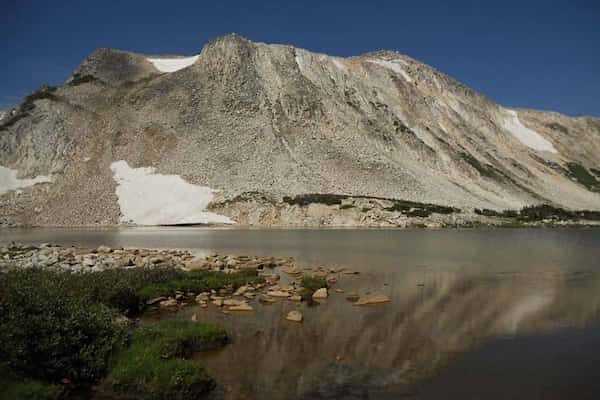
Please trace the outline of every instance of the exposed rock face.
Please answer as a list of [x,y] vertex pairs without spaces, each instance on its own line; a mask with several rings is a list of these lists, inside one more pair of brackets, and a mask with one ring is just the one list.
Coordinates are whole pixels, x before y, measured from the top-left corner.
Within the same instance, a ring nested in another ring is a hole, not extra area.
[[[557,113],[528,110],[508,110],[428,66],[406,56],[386,50],[348,58],[331,57],[288,46],[256,43],[233,34],[207,42],[197,58],[167,58],[107,49],[95,50],[63,86],[28,97],[17,111],[0,119],[0,165],[19,172],[17,179],[51,176],[53,181],[0,195],[3,225],[63,225],[116,224],[123,220],[111,164],[124,159],[131,168],[152,167],[159,175],[178,175],[186,182],[220,191],[212,211],[240,221],[256,218],[256,224],[268,224],[277,217],[260,220],[261,209],[243,215],[248,199],[238,197],[245,193],[258,193],[280,202],[283,197],[311,193],[334,193],[408,200],[462,208],[516,209],[528,204],[549,203],[572,209],[600,209],[600,119],[588,117],[569,117]],[[162,72],[148,59],[166,58],[171,72]],[[274,209],[267,204],[263,209],[270,214]],[[303,224],[302,214],[293,224]],[[356,218],[358,225],[370,222]]]

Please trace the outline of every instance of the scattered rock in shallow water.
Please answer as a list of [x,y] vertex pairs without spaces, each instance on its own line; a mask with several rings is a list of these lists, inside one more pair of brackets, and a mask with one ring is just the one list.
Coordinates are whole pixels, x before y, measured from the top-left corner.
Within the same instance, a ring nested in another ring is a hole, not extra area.
[[205,303],[209,301],[210,299],[210,294],[207,292],[203,292],[196,296],[195,300],[199,303]]
[[162,308],[169,308],[178,307],[178,302],[174,299],[168,299],[160,302],[159,305]]
[[367,295],[360,298],[353,304],[357,306],[368,305],[378,304],[390,302],[390,298],[385,295],[380,293],[374,293]]
[[223,301],[223,305],[228,306],[237,306],[243,304],[247,304],[245,303],[247,302],[233,299],[226,299],[224,300]]
[[252,311],[254,310],[253,307],[248,304],[244,302],[244,303],[230,307],[227,309],[230,311]]
[[320,288],[313,293],[312,298],[316,300],[325,299],[329,296],[328,295],[327,288]]
[[303,320],[303,316],[301,312],[297,310],[291,310],[287,315],[285,319],[289,321],[296,322],[302,322]]
[[293,296],[289,297],[289,300],[293,301],[298,302],[302,301],[302,297],[299,295],[291,295]]
[[259,302],[262,304],[269,305],[274,303],[278,301],[277,300],[273,298],[271,298],[267,296],[260,296],[259,298]]
[[240,286],[233,294],[235,296],[240,296],[244,295],[244,293],[250,288],[246,285],[242,285],[244,286]]
[[344,293],[344,290],[342,289],[336,288],[335,291],[337,293]]
[[353,302],[359,301],[360,297],[357,293],[353,292],[348,294],[347,293],[346,300]]
[[217,298],[212,301],[213,304],[219,307],[222,307],[224,302],[224,300],[220,298]]
[[279,290],[272,290],[267,292],[267,295],[272,297],[285,298],[289,297],[292,295],[288,292]]
[[196,322],[198,319],[197,314],[193,314],[191,318],[192,321]]
[[161,302],[168,299],[165,297],[159,297],[157,298],[151,299],[147,301],[146,300],[146,305],[153,305]]

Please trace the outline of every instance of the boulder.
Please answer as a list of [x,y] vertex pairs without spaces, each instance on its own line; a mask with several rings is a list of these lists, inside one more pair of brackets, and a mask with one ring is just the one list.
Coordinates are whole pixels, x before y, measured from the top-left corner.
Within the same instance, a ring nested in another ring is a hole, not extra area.
[[320,288],[313,293],[312,298],[316,300],[322,299],[326,299],[328,296],[327,288]]
[[162,308],[171,308],[179,306],[177,300],[173,299],[169,299],[161,301],[160,300],[159,306]]
[[254,310],[253,307],[248,304],[244,302],[241,303],[241,304],[229,307],[228,310],[231,311],[252,311]]
[[291,310],[287,315],[285,319],[289,321],[296,322],[302,322],[303,320],[303,316],[301,312],[297,310]]

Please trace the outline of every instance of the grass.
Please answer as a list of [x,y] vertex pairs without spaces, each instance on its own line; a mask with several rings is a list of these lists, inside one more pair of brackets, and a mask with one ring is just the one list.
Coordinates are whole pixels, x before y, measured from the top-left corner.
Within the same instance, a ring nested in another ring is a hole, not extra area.
[[0,368],[0,399],[29,400],[57,400],[63,391],[60,386],[46,383],[30,379],[19,377],[10,372],[9,368]]
[[317,290],[321,288],[327,287],[327,284],[325,278],[317,277],[309,275],[304,275],[301,284],[303,288],[302,296],[305,300],[312,301],[312,294]]
[[146,285],[137,292],[137,296],[143,301],[163,296],[173,296],[177,291],[186,292],[193,292],[197,293],[229,287],[234,289],[247,284],[263,283],[265,279],[257,275],[257,271],[253,269],[243,270],[236,273],[229,273],[197,270],[198,271],[183,272],[173,279]]
[[85,389],[103,380],[116,390],[138,394],[143,398],[170,399],[192,399],[212,389],[215,383],[200,363],[188,358],[195,352],[219,348],[228,342],[226,332],[219,326],[180,320],[168,320],[137,328],[112,322],[116,313],[139,314],[145,309],[145,296],[170,295],[177,291],[202,291],[227,287],[234,289],[244,284],[262,282],[256,270],[245,270],[230,274],[208,271],[184,271],[171,268],[135,268],[84,274],[30,269],[6,271],[0,274],[0,359],[6,372],[1,369],[0,399],[52,399],[63,378],[68,378],[74,387]]
[[213,389],[217,385],[200,361],[188,359],[194,352],[208,350],[223,346],[227,341],[227,336],[224,330],[216,325],[200,323],[184,320],[165,320],[139,329],[133,334],[129,346],[117,354],[111,363],[112,367],[106,381],[110,385],[117,391],[124,391],[130,394],[138,394],[142,397],[161,399],[194,399]]

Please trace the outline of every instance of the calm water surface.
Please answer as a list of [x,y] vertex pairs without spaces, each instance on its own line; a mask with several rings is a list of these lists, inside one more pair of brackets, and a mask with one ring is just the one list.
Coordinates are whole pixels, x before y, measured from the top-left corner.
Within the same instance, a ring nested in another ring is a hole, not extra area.
[[342,294],[333,293],[324,305],[300,306],[306,322],[293,325],[282,318],[297,305],[285,301],[268,306],[255,305],[255,312],[229,315],[192,306],[184,309],[178,317],[198,315],[199,319],[221,322],[231,334],[234,342],[217,353],[199,355],[217,376],[220,384],[213,397],[231,399],[541,399],[600,399],[600,230],[511,229],[487,230],[325,230],[157,228],[124,229],[68,229],[0,230],[0,243],[13,240],[20,242],[121,246],[188,249],[203,253],[293,256],[303,266],[343,267],[362,272],[358,275],[341,275],[336,286],[347,292],[383,292],[393,300],[389,304],[367,308],[353,307]]

